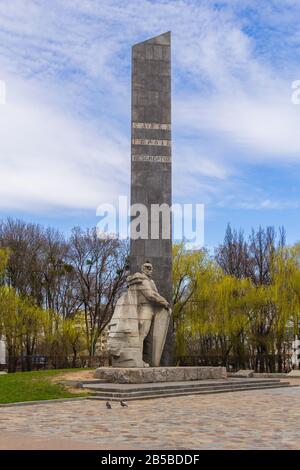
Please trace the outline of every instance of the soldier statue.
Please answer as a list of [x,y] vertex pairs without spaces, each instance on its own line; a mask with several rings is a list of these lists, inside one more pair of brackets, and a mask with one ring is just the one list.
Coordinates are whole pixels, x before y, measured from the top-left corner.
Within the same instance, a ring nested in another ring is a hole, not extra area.
[[[170,305],[166,299],[160,295],[152,278],[153,268],[150,262],[145,262],[141,268],[141,273],[138,272],[127,277],[127,290],[122,294],[117,303],[109,326],[108,341],[108,349],[111,359],[113,367],[140,367],[159,366],[167,334],[171,313]],[[143,361],[144,340],[148,335],[150,331],[153,322],[152,351],[152,360],[150,365]]]

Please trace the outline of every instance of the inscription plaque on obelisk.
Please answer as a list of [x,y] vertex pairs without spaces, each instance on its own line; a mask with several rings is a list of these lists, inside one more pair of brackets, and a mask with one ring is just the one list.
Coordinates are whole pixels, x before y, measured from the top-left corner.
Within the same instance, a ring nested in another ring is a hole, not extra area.
[[[134,45],[132,49],[132,67],[131,142],[131,204],[144,204],[148,210],[148,238],[131,239],[130,256],[130,269],[133,274],[141,269],[141,265],[147,261],[151,262],[154,268],[153,277],[159,292],[170,302],[172,301],[172,251],[171,218],[169,216],[170,230],[162,229],[162,217],[153,216],[151,221],[151,208],[156,211],[155,206],[165,204],[171,207],[172,201],[171,122],[171,34],[168,32]],[[162,359],[162,365],[170,365],[172,352],[172,326],[170,326]],[[155,225],[155,219],[158,225],[151,234],[151,223]]]

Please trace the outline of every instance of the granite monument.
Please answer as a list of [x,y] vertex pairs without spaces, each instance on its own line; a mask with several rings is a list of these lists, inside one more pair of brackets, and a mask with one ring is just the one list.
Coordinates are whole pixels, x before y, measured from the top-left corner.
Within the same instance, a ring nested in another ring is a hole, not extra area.
[[[132,100],[131,111],[132,115],[131,124],[131,206],[142,203],[148,210],[148,224],[147,237],[131,238],[130,255],[130,267],[131,273],[135,273],[148,259],[154,268],[154,280],[161,295],[171,304],[172,300],[172,250],[171,213],[167,216],[168,220],[164,220],[164,231],[162,227],[162,216],[159,212],[160,205],[167,205],[170,209],[172,202],[172,163],[171,132],[171,33],[167,32],[143,42],[134,45],[132,49]],[[161,363],[169,366],[172,362],[172,349],[173,329],[171,320]],[[153,355],[151,350],[153,343],[152,338],[153,332],[152,328],[145,342],[144,355],[144,360],[150,363]]]

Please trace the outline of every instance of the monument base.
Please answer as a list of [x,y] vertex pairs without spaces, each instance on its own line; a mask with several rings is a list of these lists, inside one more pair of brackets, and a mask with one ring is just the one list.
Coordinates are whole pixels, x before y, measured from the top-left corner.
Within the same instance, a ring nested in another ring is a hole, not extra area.
[[154,383],[165,382],[197,381],[211,379],[227,379],[226,367],[196,367],[160,367],[138,368],[124,368],[102,367],[95,370],[95,377],[110,383],[129,384]]

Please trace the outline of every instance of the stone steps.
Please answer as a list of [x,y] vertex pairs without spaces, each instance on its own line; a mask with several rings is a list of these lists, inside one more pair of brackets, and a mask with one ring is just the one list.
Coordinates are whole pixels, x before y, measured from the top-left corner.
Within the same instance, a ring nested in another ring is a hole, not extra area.
[[146,395],[146,394],[138,397],[134,397],[127,395],[122,396],[124,397],[116,397],[112,395],[106,396],[108,395],[99,396],[96,394],[87,398],[91,400],[116,401],[121,401],[119,400],[129,401],[145,399],[149,399],[170,398],[172,397],[183,396],[202,395],[222,393],[237,392],[253,390],[258,390],[278,388],[286,387],[289,385],[276,386],[271,386],[251,387],[253,388],[245,387],[238,387],[231,389],[227,388],[215,390],[203,391],[195,391],[183,392],[181,391],[172,393],[170,392],[164,394]]
[[103,384],[92,387],[84,386],[84,388],[89,390],[94,393],[88,399],[109,400],[116,401],[123,400],[127,401],[132,400],[147,399],[204,394],[221,393],[239,391],[243,391],[289,387],[289,383],[284,383],[277,380],[232,380],[215,383],[205,383],[201,384],[187,383],[180,383],[152,384],[152,386],[143,385],[139,387],[117,386],[114,387],[109,384]]
[[188,388],[188,390],[193,388],[220,387],[226,386],[229,387],[239,385],[247,385],[277,384],[281,383],[279,379],[236,379],[226,380],[216,380],[173,382],[143,383],[145,384],[119,384],[109,383],[102,381],[95,381],[81,384],[81,388],[93,391],[102,390],[109,392],[116,392],[120,391],[133,392],[145,391],[147,390],[151,391],[181,389]]

